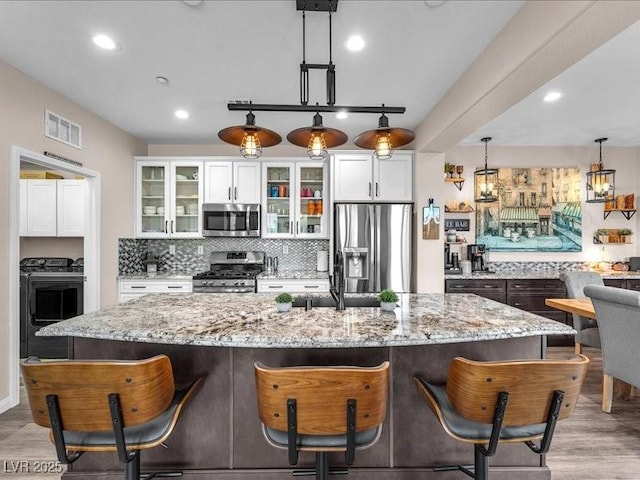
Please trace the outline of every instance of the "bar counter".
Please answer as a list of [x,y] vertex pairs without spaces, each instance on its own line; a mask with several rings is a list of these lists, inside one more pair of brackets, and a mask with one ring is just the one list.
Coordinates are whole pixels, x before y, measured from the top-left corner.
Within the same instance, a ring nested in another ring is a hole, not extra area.
[[[376,365],[387,359],[391,364],[391,388],[388,413],[380,440],[369,449],[357,451],[348,479],[446,480],[459,477],[461,472],[434,473],[432,466],[454,463],[473,464],[473,448],[450,439],[443,431],[413,385],[412,378],[416,373],[431,381],[444,381],[450,361],[457,355],[484,361],[544,357],[546,336],[574,334],[572,327],[471,294],[402,294],[394,312],[383,312],[378,308],[349,308],[343,312],[330,308],[295,309],[279,314],[271,294],[152,294],[43,328],[40,335],[70,335],[74,358],[119,359],[143,358],[164,352],[171,358],[177,383],[197,376],[205,376],[204,386],[188,407],[164,447],[142,452],[143,470],[184,469],[184,479],[271,480],[290,478],[286,451],[270,447],[263,438],[256,408],[253,369],[255,360],[274,366],[303,365]],[[501,445],[491,463],[493,479],[547,480],[552,477],[542,458],[522,445]],[[94,480],[122,478],[122,468],[115,454],[87,454],[70,467],[62,478],[90,478]],[[313,465],[313,455],[307,452],[300,455],[300,466]],[[343,466],[344,455],[332,454],[329,464]]]

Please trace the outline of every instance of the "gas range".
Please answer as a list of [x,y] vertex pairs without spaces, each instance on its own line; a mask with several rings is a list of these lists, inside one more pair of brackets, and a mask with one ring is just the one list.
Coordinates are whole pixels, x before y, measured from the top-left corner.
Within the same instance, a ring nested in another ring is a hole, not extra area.
[[264,270],[264,252],[242,251],[232,251],[228,252],[212,252],[210,256],[210,270],[193,276],[193,292],[209,293],[248,293],[256,291],[256,276]]

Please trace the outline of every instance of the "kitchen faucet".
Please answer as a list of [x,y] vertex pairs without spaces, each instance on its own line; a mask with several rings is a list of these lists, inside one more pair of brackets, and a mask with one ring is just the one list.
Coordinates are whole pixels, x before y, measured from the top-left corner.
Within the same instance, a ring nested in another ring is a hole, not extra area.
[[334,271],[332,281],[331,279],[330,293],[333,299],[336,303],[336,310],[345,310],[345,301],[344,297],[345,289],[344,266],[344,257],[342,251],[338,250],[336,253],[334,264]]

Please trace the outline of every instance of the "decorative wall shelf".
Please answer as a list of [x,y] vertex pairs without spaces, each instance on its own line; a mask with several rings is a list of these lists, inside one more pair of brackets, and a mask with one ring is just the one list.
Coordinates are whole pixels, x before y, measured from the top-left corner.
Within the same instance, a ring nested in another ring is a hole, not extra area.
[[445,204],[445,213],[470,213],[476,211],[472,208],[474,207],[469,206],[464,209],[452,209],[448,207]]
[[445,183],[453,183],[458,190],[461,191],[465,181],[465,179],[460,177],[452,178],[448,177],[444,179]]
[[613,212],[619,212],[628,220],[629,220],[633,217],[636,212],[636,209],[607,209],[609,210],[604,210],[604,219],[607,219],[610,213]]
[[622,234],[622,229],[598,229],[593,237],[593,244],[605,244],[609,245],[614,244],[631,244],[633,239],[633,234]]

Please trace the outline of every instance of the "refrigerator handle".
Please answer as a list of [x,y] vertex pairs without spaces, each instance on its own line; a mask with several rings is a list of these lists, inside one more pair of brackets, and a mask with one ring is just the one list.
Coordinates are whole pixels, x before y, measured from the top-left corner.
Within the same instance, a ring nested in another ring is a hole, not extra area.
[[381,267],[381,254],[380,235],[381,211],[379,205],[374,207],[375,229],[375,291],[377,292],[381,291],[380,269]]
[[376,226],[375,209],[373,205],[368,205],[369,231],[369,261],[368,270],[369,274],[368,287],[368,292],[376,292],[376,257],[378,254],[375,248],[375,230]]

